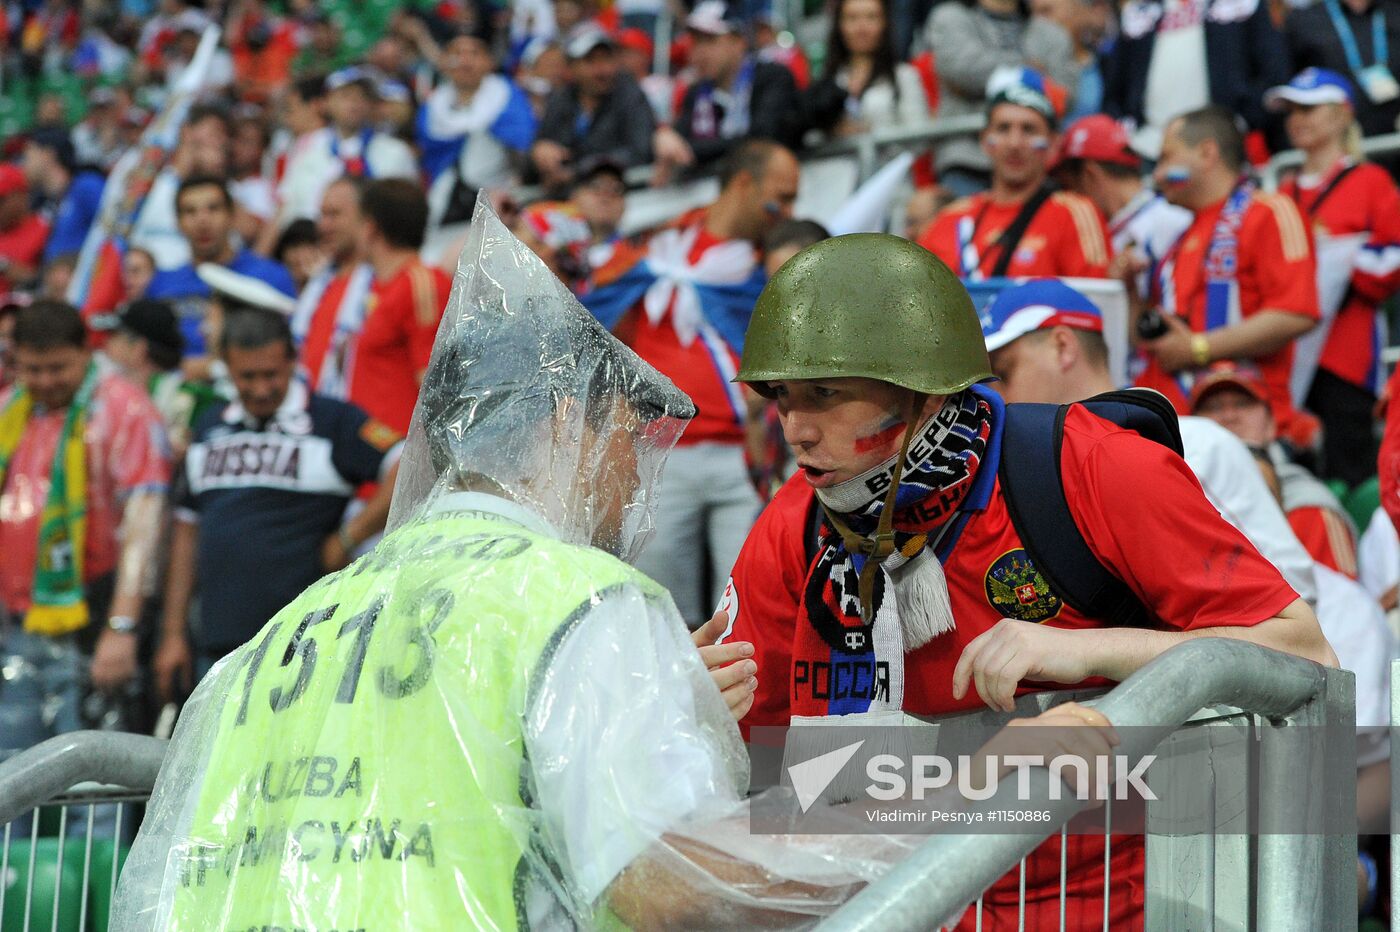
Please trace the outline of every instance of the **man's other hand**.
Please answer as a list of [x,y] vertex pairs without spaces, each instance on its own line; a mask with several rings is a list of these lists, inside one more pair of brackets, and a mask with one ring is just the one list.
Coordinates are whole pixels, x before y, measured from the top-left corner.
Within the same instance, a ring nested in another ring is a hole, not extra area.
[[711,677],[736,721],[742,720],[753,704],[757,685],[757,665],[751,658],[755,648],[748,642],[715,643],[728,627],[728,614],[720,610],[707,622],[692,633],[692,638]]

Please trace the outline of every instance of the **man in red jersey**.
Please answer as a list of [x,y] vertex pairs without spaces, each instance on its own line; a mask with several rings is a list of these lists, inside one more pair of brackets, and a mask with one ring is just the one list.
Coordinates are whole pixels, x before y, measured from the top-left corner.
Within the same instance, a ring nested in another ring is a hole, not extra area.
[[[698,624],[715,601],[761,503],[750,480],[745,455],[747,404],[740,387],[732,382],[749,317],[765,278],[759,244],[777,222],[791,217],[801,169],[792,153],[772,141],[745,141],[731,155],[721,178],[722,191],[715,204],[690,212],[641,243],[620,243],[611,260],[594,273],[594,287],[580,298],[591,312],[637,354],[668,377],[693,399],[698,411],[666,465],[660,487],[655,536],[636,561],[638,568],[668,588],[687,623]],[[710,586],[703,584],[708,565]]]
[[299,298],[291,323],[298,348],[299,368],[314,392],[343,401],[348,399],[346,376],[353,366],[354,342],[362,327],[375,270],[363,260],[360,246],[361,204],[365,183],[359,179],[344,176],[329,185],[323,197],[317,227],[319,241],[330,258],[329,265],[310,279]]
[[[1002,444],[1006,405],[982,383],[991,373],[971,299],[948,268],[912,243],[880,234],[857,234],[819,242],[788,262],[762,292],[747,333],[739,380],[777,401],[782,427],[801,469],[764,510],[744,546],[720,609],[730,622],[724,643],[752,642],[758,687],[742,726],[787,725],[793,715],[841,715],[879,708],[930,716],[985,707],[1011,710],[1016,695],[1052,684],[1095,684],[1123,679],[1173,645],[1201,636],[1242,639],[1328,664],[1336,662],[1311,610],[1262,556],[1211,507],[1184,461],[1167,448],[1076,407],[1065,417],[1061,455],[1066,502],[1091,553],[1132,591],[1155,628],[1108,627],[1066,605],[1035,566],[1011,517],[997,476],[1000,458],[1027,454]],[[1101,836],[1076,836],[1067,844],[1067,929],[1102,923],[1105,851]],[[1142,928],[1144,899],[1142,839],[1114,837],[1109,912],[1112,928]],[[1056,836],[1026,862],[1024,929],[1059,926],[1060,841]],[[1013,872],[985,894],[982,929],[1017,928],[1019,877]]]
[[1280,434],[1304,445],[1311,443],[1306,424],[1289,397],[1289,381],[1294,339],[1314,327],[1319,317],[1313,238],[1293,201],[1284,195],[1259,192],[1242,175],[1245,165],[1244,141],[1231,113],[1212,107],[1181,115],[1168,124],[1154,178],[1167,200],[1192,211],[1195,219],[1160,263],[1150,299],[1160,310],[1165,332],[1141,344],[1149,359],[1137,383],[1164,392],[1184,414],[1193,381],[1212,361],[1253,359],[1263,374]]
[[29,283],[37,278],[41,267],[44,248],[50,233],[49,225],[30,209],[28,181],[20,169],[8,163],[0,163],[0,291],[9,291],[15,286]]
[[427,223],[428,205],[420,184],[402,179],[386,179],[370,183],[362,197],[361,249],[374,274],[362,328],[354,343],[352,366],[346,375],[350,401],[403,436],[407,434],[422,377],[427,368],[436,332],[450,291],[451,276],[421,263],[419,256]]
[[1054,90],[1040,74],[1027,68],[995,73],[988,87],[987,123],[980,140],[992,163],[991,190],[952,203],[937,214],[918,241],[964,277],[973,280],[998,277],[1051,276],[1105,277],[1110,259],[1104,222],[1091,201],[1077,194],[1055,191],[1048,180],[1048,167],[1059,115],[1051,99]]

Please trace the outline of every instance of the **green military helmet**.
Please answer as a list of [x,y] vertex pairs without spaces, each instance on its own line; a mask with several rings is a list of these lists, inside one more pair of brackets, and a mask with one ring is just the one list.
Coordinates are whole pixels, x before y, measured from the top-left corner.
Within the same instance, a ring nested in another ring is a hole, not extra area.
[[968,293],[952,270],[922,246],[889,234],[859,233],[835,237],[809,246],[784,264],[764,288],[756,304],[747,333],[737,379],[767,395],[764,383],[771,381],[865,376],[927,394],[951,394],[992,376],[978,317]]

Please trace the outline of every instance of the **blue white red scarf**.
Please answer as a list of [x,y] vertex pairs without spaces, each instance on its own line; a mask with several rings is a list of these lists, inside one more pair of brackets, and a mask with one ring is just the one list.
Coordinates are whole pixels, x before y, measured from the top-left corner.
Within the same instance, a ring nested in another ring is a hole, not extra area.
[[1215,226],[1205,259],[1206,291],[1206,312],[1205,327],[1207,331],[1238,322],[1240,314],[1237,285],[1238,267],[1239,233],[1245,214],[1255,192],[1255,186],[1250,180],[1244,180],[1234,189],[1225,203]]

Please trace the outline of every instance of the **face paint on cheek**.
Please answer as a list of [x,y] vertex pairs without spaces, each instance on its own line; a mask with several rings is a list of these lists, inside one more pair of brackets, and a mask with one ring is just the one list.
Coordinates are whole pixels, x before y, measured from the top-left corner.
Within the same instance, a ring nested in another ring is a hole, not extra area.
[[905,422],[894,417],[890,417],[883,421],[874,433],[857,438],[853,446],[856,453],[866,453],[888,446],[899,439],[906,427]]
[[1163,183],[1171,185],[1182,185],[1191,180],[1192,172],[1190,168],[1186,166],[1170,166],[1163,173]]

